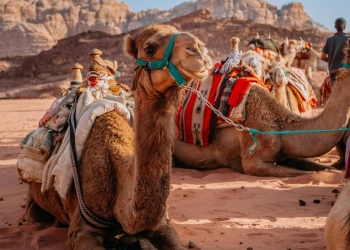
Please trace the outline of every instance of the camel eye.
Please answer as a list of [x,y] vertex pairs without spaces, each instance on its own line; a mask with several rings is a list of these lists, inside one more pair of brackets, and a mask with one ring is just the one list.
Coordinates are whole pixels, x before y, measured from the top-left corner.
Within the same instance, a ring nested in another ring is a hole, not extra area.
[[155,53],[155,48],[153,46],[149,46],[147,47],[143,50],[147,53],[145,54],[152,55]]

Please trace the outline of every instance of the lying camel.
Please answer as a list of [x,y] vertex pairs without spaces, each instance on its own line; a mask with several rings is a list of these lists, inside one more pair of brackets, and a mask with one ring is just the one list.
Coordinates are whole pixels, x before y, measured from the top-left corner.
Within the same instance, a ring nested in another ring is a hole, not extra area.
[[[177,141],[175,145],[174,155],[176,160],[189,168],[205,170],[226,167],[247,174],[261,176],[274,176],[278,177],[303,175],[313,170],[318,171],[324,169],[325,167],[303,158],[316,157],[329,152],[341,139],[345,132],[311,133],[291,134],[287,135],[279,134],[268,135],[258,134],[257,138],[259,145],[253,154],[247,149],[253,143],[253,139],[248,131],[237,131],[235,127],[216,128],[214,142],[209,146],[203,146]],[[289,111],[266,91],[258,86],[252,86],[245,108],[246,114],[245,121],[241,124],[245,127],[256,129],[260,131],[314,130],[320,130],[342,128],[347,126],[349,116],[350,94],[350,74],[337,83],[331,96],[323,111],[319,116],[311,118],[301,117]]]
[[[187,33],[179,33],[173,26],[165,25],[153,25],[145,28],[133,38],[129,35],[125,39],[125,50],[132,58],[146,62],[136,68],[134,80],[135,94],[135,121],[133,129],[121,116],[112,111],[97,118],[86,142],[78,169],[83,202],[92,212],[91,216],[84,207],[79,206],[75,187],[65,200],[61,200],[54,189],[41,193],[39,184],[33,182],[29,184],[25,216],[28,221],[42,221],[46,219],[47,211],[62,223],[69,224],[69,248],[79,250],[104,249],[104,240],[123,234],[141,234],[152,242],[158,249],[168,250],[173,249],[186,249],[181,247],[175,231],[166,220],[166,201],[170,191],[171,165],[172,161],[171,154],[175,139],[175,127],[174,118],[182,89],[176,84],[172,75],[176,74],[175,79],[184,84],[196,79],[206,78],[212,66],[211,60],[203,43],[191,34]],[[152,64],[147,62],[160,61],[164,56],[171,71],[166,68],[150,70]],[[165,56],[166,47],[174,40],[173,49],[169,47]]]
[[284,106],[293,113],[301,115],[309,115],[309,111],[316,106],[317,99],[310,84],[309,84],[303,71],[299,69],[294,67],[288,68],[282,64],[276,62],[269,71],[267,76],[264,82],[268,86],[270,86],[271,92],[276,99]]

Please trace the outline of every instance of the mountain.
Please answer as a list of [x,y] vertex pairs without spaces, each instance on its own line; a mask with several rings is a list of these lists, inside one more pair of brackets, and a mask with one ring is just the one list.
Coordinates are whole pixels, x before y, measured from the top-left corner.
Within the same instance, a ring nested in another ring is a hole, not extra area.
[[[68,86],[72,72],[70,68],[74,63],[79,63],[83,65],[83,78],[86,74],[89,66],[89,51],[95,48],[102,50],[102,59],[117,60],[121,73],[121,77],[117,81],[131,85],[133,75],[134,63],[123,51],[123,41],[125,33],[114,35],[100,31],[87,31],[68,38],[62,39],[51,49],[32,56],[22,56],[3,58],[0,62],[0,77],[1,81],[0,88],[0,98],[37,98],[58,96],[62,88]],[[238,36],[241,40],[239,48],[244,49],[250,40],[254,38],[256,33],[259,33],[262,38],[266,38],[270,34],[272,39],[279,44],[283,42],[285,37],[297,39],[301,37],[306,41],[311,42],[315,51],[320,51],[325,42],[325,38],[331,34],[315,29],[310,29],[291,27],[286,27],[282,28],[266,24],[260,24],[251,20],[249,21],[233,18],[215,18],[209,9],[201,9],[187,15],[176,18],[167,23],[174,25],[179,31],[190,32],[196,36],[205,43],[210,55],[214,62],[225,59],[231,50],[229,39],[233,36]],[[139,31],[138,29],[128,32],[132,34]]]
[[168,22],[175,18],[186,15],[200,9],[208,9],[212,12],[212,16],[218,18],[235,18],[241,20],[252,20],[260,24],[265,24],[280,27],[313,28],[323,31],[329,31],[324,26],[313,21],[306,13],[301,3],[292,3],[285,5],[280,9],[276,6],[262,0],[202,0],[186,2],[167,11],[162,11],[155,9],[133,13],[126,3],[115,0],[0,0],[0,32],[2,36],[0,43],[0,58],[24,55],[35,55],[42,51],[51,49],[59,40],[70,37],[89,30],[97,30],[106,32],[113,35],[124,33],[154,23]]

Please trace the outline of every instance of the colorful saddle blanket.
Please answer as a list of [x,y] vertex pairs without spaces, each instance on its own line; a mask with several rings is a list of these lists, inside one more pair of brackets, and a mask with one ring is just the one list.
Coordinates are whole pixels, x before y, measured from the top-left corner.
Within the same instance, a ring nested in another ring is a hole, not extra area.
[[[244,112],[245,102],[252,82],[256,83],[268,90],[261,80],[258,78],[250,67],[243,63],[226,74],[218,73],[223,65],[222,63],[216,63],[212,74],[205,80],[191,83],[191,87],[197,90],[206,98],[209,103],[226,117],[237,123],[244,122]],[[211,144],[214,138],[215,127],[225,122],[224,120],[216,115],[210,108],[206,106],[205,102],[193,92],[187,91],[183,97],[182,103],[177,113],[176,122],[178,129],[178,139],[190,143],[201,145],[207,145]]]

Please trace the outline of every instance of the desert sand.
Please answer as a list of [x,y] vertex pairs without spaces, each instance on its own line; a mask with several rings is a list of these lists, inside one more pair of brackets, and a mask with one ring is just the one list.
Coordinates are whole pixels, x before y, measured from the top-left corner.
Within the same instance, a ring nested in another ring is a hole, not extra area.
[[[324,237],[324,227],[327,215],[338,197],[334,190],[341,191],[344,184],[343,171],[325,171],[314,174],[291,178],[257,177],[241,174],[229,169],[221,169],[209,171],[203,171],[175,168],[172,171],[172,184],[170,196],[168,200],[169,210],[169,217],[178,234],[183,245],[187,247],[190,241],[196,244],[195,249],[210,250],[214,249],[227,250],[265,249],[270,250],[297,249],[301,250],[326,249]],[[0,100],[0,249],[56,250],[67,249],[67,228],[28,222],[24,221],[24,210],[27,185],[19,180],[15,165],[17,156],[20,150],[19,143],[29,132],[37,128],[39,120],[54,99],[37,99],[25,100]],[[313,159],[319,162],[329,164],[337,160],[337,154],[334,149],[330,153]],[[305,206],[299,206],[299,200],[306,201]]]

